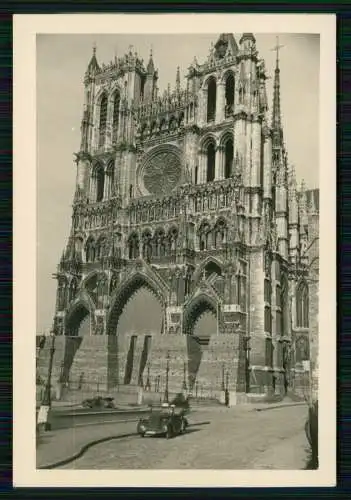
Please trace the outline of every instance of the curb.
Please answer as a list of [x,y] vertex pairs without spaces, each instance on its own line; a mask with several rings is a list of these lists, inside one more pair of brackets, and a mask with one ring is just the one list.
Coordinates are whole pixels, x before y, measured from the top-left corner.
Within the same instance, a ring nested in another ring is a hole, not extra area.
[[275,405],[263,408],[253,408],[253,411],[259,411],[257,412],[263,411],[267,411],[275,409],[290,407],[299,406],[306,406],[306,403],[304,402],[294,402],[292,403],[284,403],[286,404]]

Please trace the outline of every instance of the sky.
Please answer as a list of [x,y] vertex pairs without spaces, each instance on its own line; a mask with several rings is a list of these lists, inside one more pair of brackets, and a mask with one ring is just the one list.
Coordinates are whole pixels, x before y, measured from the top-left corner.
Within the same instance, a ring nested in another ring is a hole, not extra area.
[[[151,48],[159,75],[158,85],[161,93],[169,83],[174,87],[177,67],[179,65],[182,81],[195,55],[201,64],[208,55],[211,44],[217,42],[214,34],[194,35],[49,35],[37,35],[37,256],[37,328],[38,334],[50,328],[54,314],[56,282],[52,277],[65,245],[70,230],[73,196],[75,188],[76,168],[73,157],[80,147],[80,125],[83,108],[83,77],[92,54],[92,47],[96,43],[98,63],[107,63],[116,56],[122,56],[131,46],[147,64]],[[280,52],[282,120],[289,161],[295,168],[298,180],[304,179],[309,188],[318,187],[319,155],[319,35],[307,34],[279,34],[279,42],[283,47]],[[268,100],[271,109],[275,54],[272,49],[276,44],[276,34],[255,34],[257,48],[261,58],[265,59],[267,74],[271,76],[267,83]],[[233,34],[238,42],[242,34]]]

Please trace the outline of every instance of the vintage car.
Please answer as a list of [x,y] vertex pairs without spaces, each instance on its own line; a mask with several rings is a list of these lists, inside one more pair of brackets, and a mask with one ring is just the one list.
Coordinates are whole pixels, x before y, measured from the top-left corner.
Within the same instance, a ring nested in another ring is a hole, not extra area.
[[183,409],[177,409],[175,405],[163,404],[160,406],[154,406],[150,408],[150,413],[148,417],[140,419],[137,425],[137,432],[141,437],[150,436],[164,436],[168,439],[176,435],[185,433],[189,423],[185,417]]
[[96,396],[90,399],[87,399],[82,402],[82,406],[85,408],[98,409],[111,409],[115,407],[114,402],[114,398],[110,397],[106,397]]

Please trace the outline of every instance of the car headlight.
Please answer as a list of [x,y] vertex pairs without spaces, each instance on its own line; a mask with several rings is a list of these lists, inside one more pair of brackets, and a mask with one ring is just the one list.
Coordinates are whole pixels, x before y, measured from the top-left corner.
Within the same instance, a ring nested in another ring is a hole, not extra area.
[[139,427],[141,431],[144,431],[146,429],[144,424],[141,424]]

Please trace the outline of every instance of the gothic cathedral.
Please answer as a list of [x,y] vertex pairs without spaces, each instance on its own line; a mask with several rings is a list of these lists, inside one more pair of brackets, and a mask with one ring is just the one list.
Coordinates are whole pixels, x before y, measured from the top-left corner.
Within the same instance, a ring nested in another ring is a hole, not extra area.
[[[278,45],[274,84],[272,119],[268,118],[265,63],[259,56],[254,35],[246,32],[237,40],[228,33],[219,35],[204,62],[193,61],[186,76],[186,85],[182,86],[178,68],[174,88],[169,87],[161,96],[158,91],[158,75],[152,53],[146,67],[136,53],[129,52],[106,65],[98,63],[95,48],[84,78],[84,104],[80,149],[76,156],[77,176],[70,236],[57,270],[57,297],[54,327],[57,338],[54,368],[68,379],[78,379],[82,372],[87,383],[97,380],[109,391],[124,385],[145,385],[147,378],[162,380],[168,362],[169,392],[178,392],[185,387],[192,392],[200,386],[203,394],[217,394],[225,387],[233,394],[283,392],[297,379],[310,355],[310,330],[316,311],[316,299],[310,291],[318,280],[318,251],[319,191],[298,188],[293,167],[289,165],[281,121]],[[161,304],[162,318],[160,330],[144,335],[119,333],[119,318],[131,296],[142,287],[151,291]],[[216,318],[216,328],[209,336],[195,331],[195,324],[207,310]]]

